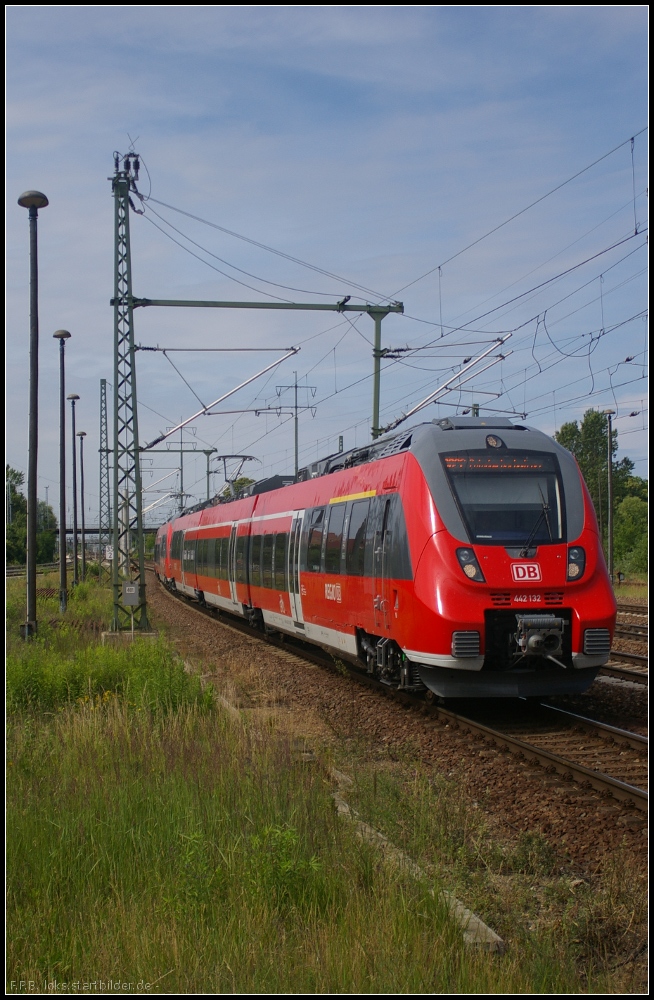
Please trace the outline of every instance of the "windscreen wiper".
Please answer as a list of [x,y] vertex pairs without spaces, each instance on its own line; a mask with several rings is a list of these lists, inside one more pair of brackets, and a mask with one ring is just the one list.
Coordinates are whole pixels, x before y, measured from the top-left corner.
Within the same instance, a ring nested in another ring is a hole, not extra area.
[[522,548],[520,552],[520,557],[523,558],[527,557],[529,549],[543,520],[545,520],[550,540],[553,540],[549,519],[549,515],[550,507],[543,499],[541,511],[527,540]]

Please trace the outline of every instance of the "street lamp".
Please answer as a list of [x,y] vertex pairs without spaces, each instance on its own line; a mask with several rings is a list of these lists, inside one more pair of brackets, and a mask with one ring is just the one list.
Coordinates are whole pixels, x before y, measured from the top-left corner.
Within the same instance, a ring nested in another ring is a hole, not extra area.
[[64,362],[65,342],[71,335],[67,330],[57,330],[52,337],[59,340],[60,378],[60,500],[59,531],[60,581],[60,612],[65,613],[67,606],[67,579],[66,556],[66,512],[65,481],[65,369]]
[[71,401],[72,415],[72,463],[73,485],[73,577],[72,586],[75,587],[78,583],[78,557],[77,550],[78,546],[77,539],[77,487],[76,464],[75,402],[81,398],[76,394],[70,394],[67,398]]
[[613,581],[613,493],[612,470],[612,417],[616,411],[608,409],[603,411],[607,417],[608,425],[608,442],[607,455],[608,477],[608,510],[607,527],[608,537],[607,541],[608,559],[608,571],[612,583]]
[[80,440],[80,489],[81,511],[82,556],[81,577],[83,583],[85,581],[86,565],[85,540],[85,526],[84,503],[84,482],[83,459],[83,440],[87,432],[81,431],[76,433]]
[[30,378],[29,401],[28,464],[27,508],[27,553],[26,568],[27,590],[27,609],[26,622],[21,628],[21,634],[24,640],[34,636],[37,630],[36,609],[36,530],[37,508],[37,462],[38,440],[38,274],[37,225],[38,209],[48,206],[48,199],[43,193],[31,190],[23,193],[18,200],[19,206],[29,209],[30,253]]

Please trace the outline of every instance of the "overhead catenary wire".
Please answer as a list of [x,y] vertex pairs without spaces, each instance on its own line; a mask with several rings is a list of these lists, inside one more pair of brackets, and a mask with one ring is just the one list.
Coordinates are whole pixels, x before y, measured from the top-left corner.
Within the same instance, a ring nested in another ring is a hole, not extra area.
[[522,209],[491,229],[459,251],[413,280],[407,283],[393,293],[394,297],[457,258],[525,213],[561,189],[629,143],[633,143],[635,139],[646,131],[648,127],[646,126],[628,139],[622,142],[538,198]]
[[298,264],[318,273],[343,283],[371,295],[381,301],[392,301],[392,297],[384,295],[374,290],[289,254],[274,248],[215,223],[194,214],[150,196],[145,200],[153,202],[233,237],[279,256],[293,263]]
[[[537,319],[537,317],[546,317],[546,324],[543,328],[543,333],[547,335],[548,340],[553,350],[562,356],[558,359],[561,361],[563,360],[563,356],[567,354],[572,352],[572,356],[583,356],[588,349],[588,343],[579,347],[576,352],[574,349],[574,344],[575,340],[581,337],[585,337],[592,342],[593,352],[596,350],[598,342],[598,331],[592,331],[586,332],[576,335],[576,337],[572,338],[572,345],[569,352],[567,346],[567,341],[565,340],[554,341],[550,335],[550,330],[554,325],[554,324],[562,322],[562,319],[557,318],[552,316],[551,312],[552,306],[550,305],[545,308],[546,309],[541,308],[540,312],[532,319]],[[313,365],[310,371],[312,371],[324,364],[328,358],[332,358],[334,355],[334,347],[332,346],[323,356],[320,361]],[[516,297],[518,300],[535,291],[541,289],[544,285],[548,284],[553,281],[561,275],[557,275],[550,279],[546,282],[536,286],[532,289],[529,290],[521,296]],[[464,332],[474,332],[470,329],[470,325],[475,321],[471,319],[470,323],[466,324],[465,327],[456,327],[452,326],[449,332],[449,337],[457,330]],[[345,388],[346,389],[361,383],[361,382],[372,376],[367,375],[362,379],[358,379],[349,384],[350,385],[342,388],[340,391],[341,395]],[[504,303],[497,307],[497,310],[491,310],[488,312],[493,313],[497,311],[503,307],[507,307],[517,300],[515,299],[511,299],[506,303]],[[425,347],[417,347],[413,348],[416,352],[421,351],[424,358],[424,352],[429,349],[429,345],[425,345]],[[335,329],[340,326],[344,324],[346,319],[345,317],[340,320],[340,322],[329,328],[330,330]],[[306,340],[311,340],[323,335],[323,330],[319,333],[311,336]],[[525,327],[526,323],[528,323],[531,321],[526,321],[525,323],[521,323],[514,329],[518,330]],[[325,400],[330,398],[336,394],[336,391],[324,397]],[[615,266],[618,266],[615,264],[611,264],[609,268],[605,268],[603,273],[606,273],[606,271]],[[398,360],[393,362],[393,363],[402,365],[404,363],[399,358]],[[541,359],[543,354],[542,348],[543,344],[543,340],[541,337],[541,348],[540,353]],[[416,316],[412,318],[420,322],[425,322],[425,321]],[[384,371],[387,371],[390,366],[390,363],[384,365]],[[644,242],[632,252],[634,253],[641,248],[644,244]],[[430,324],[433,326],[438,327],[440,324],[438,322]],[[604,389],[597,389],[596,391],[597,393],[608,390]],[[505,391],[513,391],[509,385]],[[514,380],[516,376],[516,373],[513,373],[511,377]],[[570,272],[571,268],[567,272],[562,272],[562,276]],[[364,339],[363,334],[357,330],[360,336]],[[624,320],[623,324],[632,321],[630,320]],[[482,331],[485,333],[491,334],[491,331]],[[632,235],[639,235],[641,234],[636,232]],[[608,252],[608,250],[612,249],[612,247],[602,252]],[[591,280],[596,282],[597,278],[596,277]],[[259,279],[265,282],[266,282],[266,279]],[[575,292],[569,293],[571,296]],[[486,313],[485,315],[481,318],[486,318]],[[521,378],[521,373],[517,373]],[[577,267],[582,265],[574,265]],[[522,350],[525,348],[520,348],[518,349]],[[231,266],[228,262],[228,266],[232,267]],[[285,286],[286,288],[291,287],[289,286]],[[261,438],[256,439],[261,441]],[[588,258],[591,260],[595,258]],[[375,292],[370,294],[376,294]],[[408,315],[407,318],[411,318]],[[554,365],[550,366],[554,368]],[[467,389],[462,391],[468,391]],[[275,425],[279,427],[279,424]],[[221,227],[215,227],[218,228],[223,228]],[[338,279],[341,280],[346,280],[344,279]],[[266,437],[265,433],[263,436]],[[520,338],[523,340],[525,338]],[[340,338],[338,342],[340,343]],[[445,328],[447,329],[447,325]]]
[[[151,211],[166,225],[170,227],[173,231],[205,253],[229,267],[248,277],[268,285],[286,290],[332,298],[341,293],[334,293],[305,289],[286,285],[261,277],[243,269],[221,257],[199,243],[173,225],[154,209],[148,206]],[[173,240],[179,246],[183,246],[177,242],[179,241]],[[168,235],[164,230],[159,230]]]

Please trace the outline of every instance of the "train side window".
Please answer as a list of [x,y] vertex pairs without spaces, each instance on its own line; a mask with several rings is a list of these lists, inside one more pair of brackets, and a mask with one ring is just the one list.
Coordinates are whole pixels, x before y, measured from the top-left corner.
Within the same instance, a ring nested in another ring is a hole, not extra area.
[[253,535],[251,539],[250,574],[250,581],[252,586],[261,586],[261,551],[262,535]]
[[221,551],[221,578],[227,581],[230,579],[230,573],[229,560],[231,536],[226,536],[222,538]]
[[216,575],[218,579],[224,580],[228,580],[227,569],[227,560],[228,538],[224,537],[216,539]]
[[346,552],[346,571],[347,575],[363,576],[365,568],[366,532],[370,506],[370,500],[363,500],[353,502],[350,516]]
[[307,539],[306,570],[310,572],[319,572],[321,567],[321,559],[325,514],[325,508],[317,508],[312,511],[308,530]]
[[214,543],[213,538],[206,537],[204,541],[205,551],[204,576],[205,575],[209,577],[213,576]]
[[274,583],[275,589],[285,591],[287,590],[287,577],[286,568],[287,564],[288,544],[289,537],[288,533],[282,532],[276,534],[274,552]]
[[388,553],[388,572],[391,577],[397,579],[412,579],[412,568],[406,523],[403,507],[402,500],[399,494],[393,495],[388,524],[388,533],[389,537],[386,542],[386,549]]
[[262,567],[262,586],[268,588],[272,588],[273,584],[272,567],[274,542],[275,538],[274,534],[267,534],[263,536],[262,555],[261,563]]
[[249,537],[246,535],[237,536],[236,543],[236,561],[235,582],[244,584],[247,583],[247,558]]
[[337,504],[330,507],[325,553],[325,573],[340,574],[341,570],[341,555],[346,504]]
[[196,553],[196,544],[195,540],[189,539],[184,539],[183,546],[183,570],[187,573],[195,573]]

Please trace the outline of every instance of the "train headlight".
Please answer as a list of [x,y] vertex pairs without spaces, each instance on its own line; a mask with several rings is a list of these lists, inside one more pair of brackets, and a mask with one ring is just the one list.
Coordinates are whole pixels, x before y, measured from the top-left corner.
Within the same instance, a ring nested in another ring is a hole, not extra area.
[[468,548],[458,548],[456,552],[457,557],[463,571],[467,578],[476,582],[486,582],[473,550]]
[[585,564],[586,558],[584,549],[578,546],[573,546],[568,549],[568,554],[567,577],[568,581],[579,580],[583,575],[585,568]]

